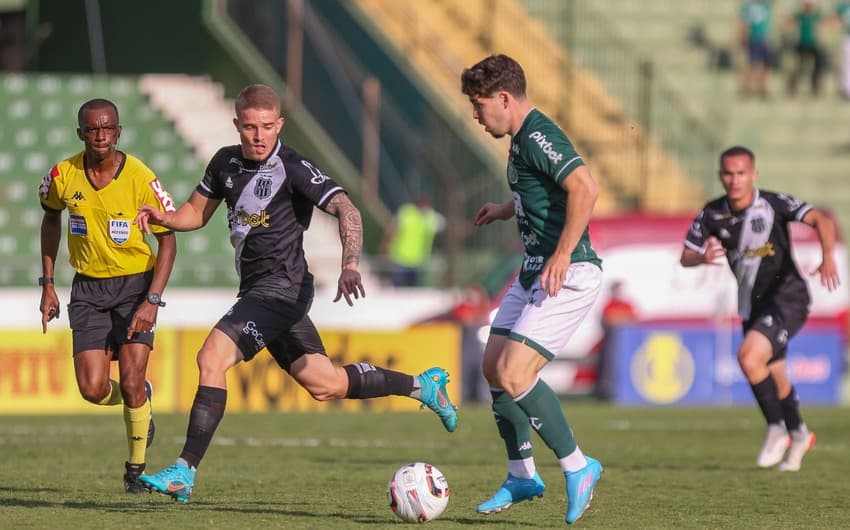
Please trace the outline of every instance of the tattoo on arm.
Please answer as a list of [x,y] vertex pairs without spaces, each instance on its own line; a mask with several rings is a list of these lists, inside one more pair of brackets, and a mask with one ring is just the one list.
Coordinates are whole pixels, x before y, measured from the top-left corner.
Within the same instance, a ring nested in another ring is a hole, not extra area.
[[331,198],[324,210],[338,218],[340,238],[342,246],[342,266],[352,263],[359,264],[363,240],[363,232],[362,221],[360,213],[345,193],[338,193]]

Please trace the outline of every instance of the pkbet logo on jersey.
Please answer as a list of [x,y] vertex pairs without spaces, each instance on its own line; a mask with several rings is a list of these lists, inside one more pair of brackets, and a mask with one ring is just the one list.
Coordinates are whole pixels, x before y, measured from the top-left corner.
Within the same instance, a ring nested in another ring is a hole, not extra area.
[[[626,325],[614,334],[613,360],[614,398],[619,404],[676,405],[751,405],[755,402],[750,387],[737,365],[736,352],[742,339],[740,330],[716,329],[711,326],[677,325]],[[837,404],[840,398],[843,347],[840,335],[837,331],[809,330],[805,329],[791,340],[788,347],[787,364],[790,377],[802,401],[809,404]]]

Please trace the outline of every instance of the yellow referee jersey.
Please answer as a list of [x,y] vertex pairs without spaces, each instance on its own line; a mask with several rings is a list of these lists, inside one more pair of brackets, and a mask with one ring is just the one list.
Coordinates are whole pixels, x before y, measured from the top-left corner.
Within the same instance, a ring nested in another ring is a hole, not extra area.
[[[140,205],[156,205],[162,211],[176,211],[173,200],[152,171],[138,159],[125,153],[125,160],[112,181],[101,189],[95,189],[86,176],[83,151],[52,167],[39,185],[39,194],[42,207],[47,210],[60,211],[67,208],[69,212],[68,233],[67,238],[71,264],[78,273],[94,278],[108,278],[146,272],[155,266],[155,254],[145,240],[142,232],[132,222]],[[154,232],[168,232],[164,227],[151,226]]]

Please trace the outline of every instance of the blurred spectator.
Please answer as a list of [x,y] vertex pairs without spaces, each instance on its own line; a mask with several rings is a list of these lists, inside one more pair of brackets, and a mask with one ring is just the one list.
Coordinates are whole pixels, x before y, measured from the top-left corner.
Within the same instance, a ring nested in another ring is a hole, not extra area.
[[610,285],[609,298],[602,310],[601,321],[603,332],[603,339],[598,352],[596,395],[602,399],[608,399],[612,396],[611,379],[612,359],[614,347],[612,337],[618,327],[637,321],[637,314],[633,305],[627,298],[624,293],[622,281],[616,280]]
[[445,218],[431,207],[429,197],[420,194],[415,203],[406,203],[400,207],[393,221],[386,231],[382,245],[382,252],[389,257],[392,286],[405,287],[420,286],[422,279],[422,274],[431,257],[435,235],[445,227]]
[[480,369],[483,360],[484,346],[480,336],[481,327],[490,325],[490,314],[493,304],[485,288],[479,284],[474,284],[464,290],[461,301],[452,309],[451,318],[461,326],[461,344],[462,350],[463,402],[488,402],[491,398],[489,386]]
[[22,10],[0,12],[0,71],[9,72],[19,72],[25,70],[27,58],[26,26],[26,13]]
[[742,70],[740,91],[742,96],[748,96],[755,92],[764,99],[768,96],[768,79],[769,71],[772,61],[772,50],[768,41],[772,19],[772,0],[752,0],[742,3],[738,19],[738,28],[739,42],[746,51],[747,56],[745,65]]
[[842,44],[842,55],[841,94],[844,99],[850,100],[850,1],[841,0],[835,7],[835,16],[844,29],[845,33]]
[[786,22],[786,30],[796,34],[794,49],[797,56],[797,62],[788,79],[788,94],[792,97],[796,95],[799,82],[806,70],[810,70],[810,83],[812,96],[819,97],[822,92],[821,78],[828,65],[828,56],[819,41],[818,30],[824,18],[818,0],[803,0],[799,8]]

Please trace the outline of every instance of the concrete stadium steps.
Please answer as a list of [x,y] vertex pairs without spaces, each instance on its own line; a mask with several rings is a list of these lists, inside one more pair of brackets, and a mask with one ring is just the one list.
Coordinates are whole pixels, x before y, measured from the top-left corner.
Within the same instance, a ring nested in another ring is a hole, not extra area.
[[[523,65],[530,80],[529,96],[542,110],[567,127],[571,137],[586,156],[595,175],[606,190],[598,210],[606,212],[620,207],[611,197],[632,197],[642,190],[643,183],[635,171],[646,163],[653,174],[666,176],[669,185],[654,187],[648,199],[659,210],[682,209],[683,202],[690,207],[698,203],[700,193],[674,161],[667,157],[651,139],[647,139],[653,152],[646,161],[640,161],[634,147],[643,133],[625,118],[620,102],[609,94],[598,79],[572,60],[540,20],[528,16],[517,0],[500,0],[495,7],[490,1],[474,0],[461,4],[447,0],[412,4],[387,0],[358,0],[357,5],[374,20],[375,24],[434,87],[470,125],[470,134],[481,134],[480,128],[471,120],[468,100],[458,91],[458,79],[463,68],[494,52],[507,51]],[[474,28],[485,26],[491,29],[489,42],[482,42]],[[491,142],[500,158],[504,158],[507,147],[503,142]],[[471,32],[468,25],[477,21]],[[606,150],[603,145],[617,147]]]
[[[796,100],[785,96],[786,77],[795,59],[789,54],[783,57],[781,70],[772,72],[771,81],[772,97],[767,101],[738,98],[738,69],[745,61],[744,52],[737,45],[736,24],[741,2],[737,0],[717,0],[709,2],[698,0],[574,0],[582,7],[606,17],[615,35],[595,35],[590,45],[601,48],[611,38],[623,39],[654,62],[657,73],[688,101],[691,109],[722,133],[722,147],[737,144],[748,145],[756,152],[760,174],[758,184],[765,188],[788,192],[817,205],[829,208],[835,212],[846,235],[850,229],[850,187],[847,183],[847,174],[850,169],[850,103],[837,99],[834,72],[824,77],[825,96],[818,100],[811,99],[803,82]],[[709,67],[710,54],[707,49],[694,46],[688,39],[689,31],[700,25],[709,44],[730,51],[734,64],[731,70],[718,71]],[[541,17],[559,17],[570,3],[553,0],[523,0],[531,11]],[[614,94],[623,64],[596,61],[588,63]],[[776,45],[780,40],[781,19],[792,13],[798,5],[797,0],[775,0],[772,40]],[[824,29],[820,34],[837,67],[840,59],[839,44],[843,32]],[[703,175],[716,179],[716,165],[704,168]],[[833,2],[820,2],[826,12],[834,8]],[[711,194],[720,193],[719,185],[715,185]]]
[[[0,283],[9,286],[32,286],[41,273],[39,233],[42,213],[36,193],[39,181],[54,163],[80,151],[83,147],[75,132],[78,107],[89,98],[100,97],[110,99],[118,106],[123,129],[119,144],[121,149],[138,157],[155,171],[178,201],[185,200],[203,171],[202,163],[158,108],[150,103],[140,89],[135,76],[102,76],[41,73],[37,74],[0,74],[0,167]],[[190,248],[207,249],[197,264],[191,262],[190,253],[184,251],[175,266],[173,285],[232,285],[233,270],[232,257],[211,273],[204,272],[223,252],[207,240],[212,234],[204,236],[180,236],[180,240]],[[69,285],[73,272],[67,265],[67,246],[62,242],[58,258],[57,276],[62,284]]]

